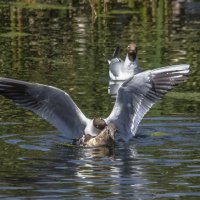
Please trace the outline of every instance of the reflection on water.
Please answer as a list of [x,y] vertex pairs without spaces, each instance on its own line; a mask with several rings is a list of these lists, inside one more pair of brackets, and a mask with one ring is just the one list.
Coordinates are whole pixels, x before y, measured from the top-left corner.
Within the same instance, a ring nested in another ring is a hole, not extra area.
[[[119,144],[114,149],[102,148],[79,148],[72,146],[64,146],[59,144],[59,140],[53,132],[41,133],[36,136],[34,132],[24,136],[18,135],[11,135],[0,140],[4,155],[3,164],[1,167],[1,184],[0,189],[2,198],[7,197],[29,197],[38,199],[43,198],[69,198],[74,199],[83,197],[83,199],[104,198],[116,199],[117,197],[126,198],[145,199],[178,197],[180,198],[199,197],[198,189],[199,187],[199,130],[200,124],[195,119],[174,117],[168,120],[165,118],[147,118],[145,124],[140,127],[139,134],[134,140],[127,144]],[[14,155],[9,159],[7,155]]]
[[37,1],[0,1],[0,75],[25,80],[56,86],[68,92],[81,109],[88,117],[99,116],[108,116],[113,106],[114,100],[108,93],[108,85],[110,84],[110,93],[114,95],[117,84],[109,82],[107,60],[112,54],[115,47],[119,44],[122,48],[121,56],[126,55],[126,48],[130,41],[135,41],[139,49],[138,53],[139,61],[143,70],[151,69],[172,64],[189,63],[192,68],[192,73],[188,81],[170,93],[149,112],[139,129],[137,136],[127,144],[119,144],[112,149],[104,148],[89,149],[67,146],[58,132],[50,125],[30,112],[18,108],[8,100],[0,97],[0,199],[90,199],[102,198],[111,199],[175,199],[199,199],[199,189],[200,185],[199,174],[199,146],[200,136],[199,112],[200,108],[199,93],[200,85],[198,68],[200,64],[198,57],[200,51],[199,38],[200,5],[198,1],[151,1],[144,3],[140,1],[107,1],[103,4],[92,1]]

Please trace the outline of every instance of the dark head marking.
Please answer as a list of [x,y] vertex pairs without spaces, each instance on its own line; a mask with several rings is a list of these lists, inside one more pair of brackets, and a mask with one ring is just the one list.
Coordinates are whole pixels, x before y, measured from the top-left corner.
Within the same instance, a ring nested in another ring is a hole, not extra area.
[[135,43],[130,43],[127,48],[127,52],[130,60],[133,61],[136,59],[137,53],[137,47]]
[[104,119],[102,118],[94,118],[93,123],[94,127],[95,127],[100,130],[103,130],[107,125]]

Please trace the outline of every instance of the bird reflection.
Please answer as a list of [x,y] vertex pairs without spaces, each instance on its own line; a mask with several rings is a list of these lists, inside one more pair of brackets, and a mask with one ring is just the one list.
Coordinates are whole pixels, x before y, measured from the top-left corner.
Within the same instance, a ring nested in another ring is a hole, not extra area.
[[102,146],[102,147],[89,149],[91,150],[90,153],[91,157],[96,158],[102,158],[107,157],[113,159],[114,157],[114,147],[109,147]]
[[[46,194],[55,190],[64,192],[70,195],[75,195],[74,191],[78,191],[82,194],[87,194],[91,197],[95,198],[100,196],[107,199],[108,195],[121,195],[125,199],[127,199],[127,195],[124,191],[124,186],[130,185],[128,186],[134,189],[133,199],[138,199],[137,195],[147,186],[145,178],[145,173],[146,169],[143,160],[138,152],[134,143],[125,146],[124,143],[117,144],[112,148],[105,147],[91,148],[84,148],[73,146],[67,146],[57,145],[55,136],[53,134],[49,139],[48,145],[50,150],[44,153],[38,159],[38,154],[32,154],[24,159],[27,165],[26,170],[33,172],[30,177],[31,183],[35,185],[37,190],[43,194]],[[42,145],[41,141],[41,137],[35,138],[38,139],[38,144]],[[37,145],[37,139],[34,144]],[[21,173],[24,173],[20,168]],[[24,180],[19,179],[19,181],[23,181]],[[45,140],[42,140],[44,144]]]
[[[75,175],[81,184],[79,184],[79,190],[85,193],[90,193],[91,189],[98,187],[97,194],[107,191],[107,192],[111,191],[115,191],[115,195],[122,195],[126,199],[127,196],[124,192],[123,185],[130,184],[133,189],[135,190],[134,197],[137,197],[138,192],[146,186],[145,184],[137,184],[145,182],[144,175],[144,167],[140,161],[140,155],[138,154],[134,144],[130,146],[126,146],[122,145],[118,146],[115,146],[115,149],[101,148],[88,148],[82,150],[82,155],[81,164],[76,166],[76,173]],[[102,154],[107,155],[107,157],[102,157]],[[109,193],[104,194],[108,195]],[[104,187],[101,186],[104,185]]]

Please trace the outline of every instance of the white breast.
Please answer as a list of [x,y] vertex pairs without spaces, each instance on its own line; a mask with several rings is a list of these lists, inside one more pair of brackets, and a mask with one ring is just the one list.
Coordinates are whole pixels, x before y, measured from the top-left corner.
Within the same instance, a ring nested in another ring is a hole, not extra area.
[[98,129],[94,127],[93,122],[93,120],[89,120],[86,127],[84,131],[85,134],[89,134],[90,135],[95,136],[99,133],[100,133],[101,130]]

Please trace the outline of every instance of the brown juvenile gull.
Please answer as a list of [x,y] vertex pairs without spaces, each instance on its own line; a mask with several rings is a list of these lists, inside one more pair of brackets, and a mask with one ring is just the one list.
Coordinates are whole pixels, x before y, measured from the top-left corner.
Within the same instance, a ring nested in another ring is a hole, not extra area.
[[[104,119],[102,118],[89,119],[84,115],[68,94],[60,89],[50,86],[22,81],[18,80],[0,77],[0,95],[13,100],[17,104],[22,107],[30,110],[46,120],[53,125],[68,138],[74,139],[79,138],[77,144],[79,145],[92,147],[96,146],[109,145],[114,141],[116,132],[118,138],[127,141],[134,136],[139,124],[144,116],[153,105],[160,99],[171,89],[176,85],[186,80],[189,73],[189,65],[185,64],[180,65],[175,65],[142,72],[130,78],[122,84],[118,92],[113,109],[108,117]],[[98,139],[102,137],[104,139]]]

